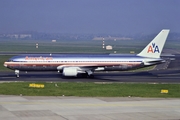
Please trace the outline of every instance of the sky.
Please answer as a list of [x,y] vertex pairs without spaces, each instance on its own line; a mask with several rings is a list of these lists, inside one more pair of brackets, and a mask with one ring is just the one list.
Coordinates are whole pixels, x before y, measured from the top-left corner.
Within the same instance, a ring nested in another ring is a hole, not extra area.
[[169,29],[173,32],[180,32],[180,0],[0,0],[0,33],[31,31],[51,33],[61,33],[84,34],[126,34],[124,35],[133,34],[147,34],[156,33],[164,29]]

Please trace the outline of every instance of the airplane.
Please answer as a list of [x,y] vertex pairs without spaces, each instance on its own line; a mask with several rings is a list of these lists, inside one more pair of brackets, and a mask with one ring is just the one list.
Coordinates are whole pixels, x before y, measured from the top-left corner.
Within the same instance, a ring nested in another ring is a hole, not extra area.
[[8,61],[4,62],[4,66],[15,71],[15,74],[18,79],[20,71],[56,71],[61,72],[63,76],[68,77],[68,76],[72,77],[76,77],[80,74],[85,74],[87,78],[88,77],[93,77],[93,73],[96,71],[124,71],[142,68],[145,67],[160,64],[165,62],[165,60],[161,58],[160,57],[162,51],[168,35],[170,30],[168,29],[163,29],[140,53],[136,55],[134,54],[125,55],[121,54],[27,54],[15,56],[9,59]]

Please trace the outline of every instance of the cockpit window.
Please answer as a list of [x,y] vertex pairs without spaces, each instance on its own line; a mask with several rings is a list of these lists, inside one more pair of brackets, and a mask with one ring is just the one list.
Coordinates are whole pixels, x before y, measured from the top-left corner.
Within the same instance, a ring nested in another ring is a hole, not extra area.
[[14,60],[11,59],[7,60],[7,62],[14,62],[12,61]]

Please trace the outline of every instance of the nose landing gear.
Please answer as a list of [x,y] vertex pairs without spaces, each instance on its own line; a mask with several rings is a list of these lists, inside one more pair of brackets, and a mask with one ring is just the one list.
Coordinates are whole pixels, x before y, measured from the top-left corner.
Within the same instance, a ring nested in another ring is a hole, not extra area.
[[15,74],[18,79],[19,77],[19,70],[15,70]]

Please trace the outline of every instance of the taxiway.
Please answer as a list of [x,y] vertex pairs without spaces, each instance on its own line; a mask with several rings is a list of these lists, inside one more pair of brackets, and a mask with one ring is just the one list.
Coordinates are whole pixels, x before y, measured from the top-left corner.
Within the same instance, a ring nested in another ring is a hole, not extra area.
[[178,120],[180,117],[180,99],[175,99],[153,98],[130,98],[122,97],[124,98],[119,97],[115,98],[102,98],[95,97],[97,98],[85,97],[50,97],[16,96],[4,96],[0,95],[0,119],[5,120],[37,120],[41,119],[46,120],[100,120],[139,120]]

